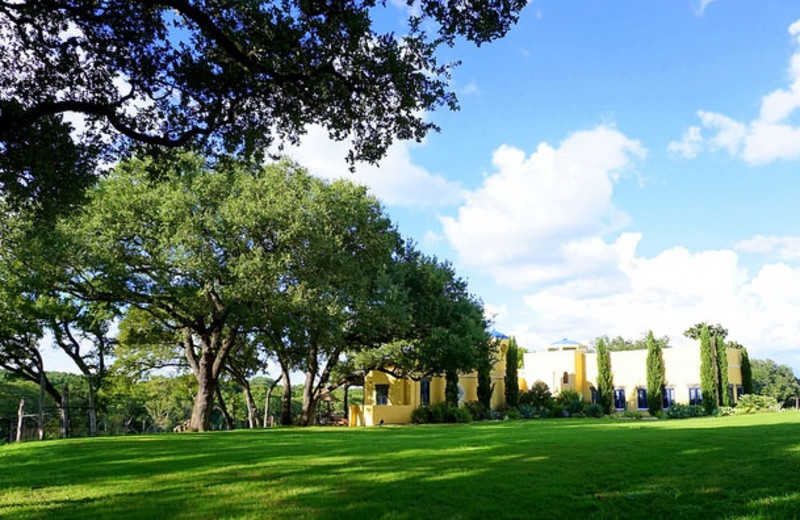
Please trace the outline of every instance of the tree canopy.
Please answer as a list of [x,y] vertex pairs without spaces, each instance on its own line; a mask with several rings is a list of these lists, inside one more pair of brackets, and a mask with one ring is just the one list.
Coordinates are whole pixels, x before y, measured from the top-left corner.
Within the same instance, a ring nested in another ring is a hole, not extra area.
[[400,293],[395,309],[390,315],[395,317],[391,339],[378,348],[364,352],[353,360],[354,367],[383,370],[397,376],[419,378],[445,375],[447,382],[447,399],[454,404],[458,401],[458,374],[481,368],[482,372],[492,363],[495,347],[491,345],[487,330],[488,323],[483,314],[483,303],[468,291],[467,281],[457,276],[451,264],[421,253],[411,244],[407,244],[402,255],[393,266],[394,290]]
[[724,340],[728,334],[728,330],[719,324],[712,325],[705,322],[701,322],[694,325],[685,331],[684,332],[684,336],[691,339],[700,340],[704,329],[707,328],[710,336],[713,337],[719,337]]
[[[94,165],[138,145],[162,150],[188,146],[207,156],[229,154],[258,155],[275,143],[295,143],[310,124],[322,125],[334,140],[352,139],[349,159],[375,162],[395,139],[422,139],[436,125],[424,119],[424,113],[443,105],[457,109],[457,100],[448,85],[450,64],[439,64],[435,50],[462,37],[479,45],[504,35],[516,21],[526,0],[493,0],[459,3],[425,0],[413,3],[403,35],[379,31],[374,20],[387,3],[370,0],[346,0],[341,2],[202,0],[47,0],[0,3],[0,188],[4,194],[37,200],[58,198],[90,184]],[[83,129],[71,136],[74,121]]]
[[764,395],[773,397],[780,403],[791,406],[794,405],[794,398],[800,397],[800,383],[791,369],[788,365],[781,365],[770,359],[765,360],[753,359],[751,363],[753,392],[759,395]]
[[[605,346],[608,352],[618,351],[645,350],[649,349],[648,339],[653,333],[649,331],[643,334],[641,338],[634,340],[630,340],[619,336],[612,338],[605,336],[596,340],[596,344],[602,338]],[[652,340],[657,342],[660,349],[671,348],[669,336],[663,336],[661,337],[652,337]],[[595,344],[595,349],[598,347]]]

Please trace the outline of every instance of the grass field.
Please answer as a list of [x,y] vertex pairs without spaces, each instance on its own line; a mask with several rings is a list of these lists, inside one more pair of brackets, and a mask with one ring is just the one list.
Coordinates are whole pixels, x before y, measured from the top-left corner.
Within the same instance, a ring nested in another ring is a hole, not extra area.
[[46,441],[0,447],[0,517],[9,518],[410,518],[800,518],[800,413],[786,412],[781,414],[665,421],[587,420],[512,421],[451,426],[286,429]]

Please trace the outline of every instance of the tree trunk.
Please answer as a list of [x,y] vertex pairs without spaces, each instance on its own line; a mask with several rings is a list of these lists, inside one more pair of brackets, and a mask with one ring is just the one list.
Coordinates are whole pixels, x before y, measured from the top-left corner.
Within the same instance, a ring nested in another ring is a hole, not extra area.
[[60,411],[61,417],[61,431],[60,433],[62,438],[66,438],[70,437],[70,424],[69,401],[69,388],[67,384],[64,384],[62,391],[62,403]]
[[192,332],[189,328],[183,328],[184,355],[197,380],[198,386],[189,427],[190,431],[206,431],[210,429],[210,421],[216,393],[219,383],[219,378],[225,362],[236,342],[237,329],[229,330],[227,336],[223,335],[225,323],[221,320],[214,323],[200,338],[199,353],[196,349]]
[[263,421],[263,427],[266,428],[269,426],[272,426],[272,422],[270,419],[270,402],[272,393],[274,389],[277,385],[278,380],[274,380],[270,385],[266,393],[265,402]]
[[281,425],[292,425],[291,402],[292,392],[290,379],[288,370],[282,366],[281,380],[283,387],[283,393],[281,401]]
[[301,424],[304,426],[309,426],[314,424],[314,417],[317,401],[313,387],[315,372],[310,371],[306,373],[306,378],[303,390],[303,395],[301,419]]
[[95,394],[93,388],[92,378],[88,375],[86,375],[88,388],[87,397],[88,418],[89,424],[89,436],[93,437],[97,435],[97,423],[95,401]]
[[20,401],[18,412],[18,416],[16,436],[16,442],[21,442],[23,434],[24,418],[24,410],[25,400],[23,397]]
[[259,420],[258,417],[258,410],[251,389],[249,382],[245,379],[242,385],[244,390],[248,414],[248,426],[251,430],[257,428]]
[[216,391],[217,401],[219,408],[223,415],[225,422],[227,426],[228,430],[235,430],[235,422],[233,418],[227,409],[220,388],[217,384]]
[[349,399],[349,383],[345,383],[344,388],[344,399],[343,403],[344,411],[344,417],[345,419],[349,419],[349,405],[348,407]]
[[45,374],[43,370],[40,372],[39,395],[38,425],[38,440],[44,440],[45,435],[44,420],[44,406],[45,384]]
[[199,360],[197,372],[195,374],[198,384],[197,392],[195,399],[190,422],[190,430],[195,431],[208,431],[210,428],[210,420],[218,382],[212,375],[211,370],[211,363],[207,361],[207,356],[202,356]]
[[61,405],[61,439],[67,439],[72,434],[69,413],[69,385],[65,385],[61,390],[61,398],[62,400]]

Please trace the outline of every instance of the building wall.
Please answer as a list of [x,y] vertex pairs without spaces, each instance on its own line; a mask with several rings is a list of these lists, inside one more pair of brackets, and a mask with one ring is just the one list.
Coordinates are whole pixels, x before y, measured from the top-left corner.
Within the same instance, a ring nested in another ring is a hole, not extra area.
[[[554,395],[565,389],[577,390],[587,400],[591,400],[593,387],[597,387],[597,354],[578,349],[525,353],[522,374],[528,388],[538,381],[544,381]],[[689,388],[700,386],[700,357],[699,342],[687,346],[664,349],[663,356],[665,371],[665,387],[673,389],[675,403],[690,404]],[[615,389],[624,389],[627,410],[646,410],[638,406],[638,389],[647,387],[646,360],[647,350],[611,351],[611,369]],[[737,397],[736,388],[742,385],[741,366],[741,351],[728,348],[728,384],[732,386],[734,401]]]
[[[364,406],[352,405],[350,412],[350,426],[372,426],[380,424],[400,424],[410,423],[413,410],[421,405],[421,382],[408,378],[397,378],[380,371],[371,371],[365,376],[364,389]],[[501,342],[497,358],[492,370],[492,380],[494,385],[491,403],[492,408],[497,408],[505,402],[504,393],[506,388],[504,384],[507,340]],[[462,402],[477,401],[477,372],[459,375],[459,385],[463,391]],[[430,382],[430,404],[445,402],[445,390],[446,382],[444,377],[431,377]],[[385,406],[376,404],[376,385],[388,385],[388,402]]]
[[529,389],[538,382],[544,382],[554,394],[566,389],[581,390],[582,384],[586,376],[584,371],[586,364],[578,359],[585,353],[575,350],[567,350],[563,351],[553,351],[525,353],[523,357],[524,362],[522,372],[525,385]]

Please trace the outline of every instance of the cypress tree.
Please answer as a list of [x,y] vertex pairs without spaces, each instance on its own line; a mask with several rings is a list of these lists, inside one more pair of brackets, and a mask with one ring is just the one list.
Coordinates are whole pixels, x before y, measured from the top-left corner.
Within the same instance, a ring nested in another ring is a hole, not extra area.
[[652,331],[648,331],[646,339],[647,349],[647,402],[648,410],[651,416],[658,416],[661,412],[663,403],[662,394],[662,390],[664,383],[664,370],[662,350],[661,345],[654,339]]
[[610,356],[603,338],[599,338],[597,342],[597,354],[598,376],[597,386],[598,398],[598,402],[603,408],[604,414],[610,414],[612,409],[613,399],[613,378],[611,373],[610,360]]
[[730,393],[728,390],[729,383],[728,372],[728,366],[727,353],[724,338],[720,336],[715,336],[714,340],[716,344],[717,354],[717,361],[719,378],[718,389],[718,394],[720,399],[720,403],[724,406],[732,407],[732,402]]
[[746,394],[753,394],[753,389],[752,372],[748,354],[746,349],[742,347],[741,352],[741,369],[743,393]]
[[519,400],[519,388],[517,375],[518,365],[518,348],[515,338],[511,337],[509,340],[506,355],[505,393],[506,407],[517,407]]
[[459,403],[458,372],[455,370],[449,369],[445,371],[445,401],[449,404],[457,407]]
[[482,343],[479,353],[480,358],[477,373],[477,397],[482,406],[487,410],[491,407],[491,400],[494,388],[491,378],[491,372],[493,364],[495,360],[494,355],[497,351],[498,340],[490,339],[483,344]]
[[701,331],[700,340],[700,355],[701,359],[700,370],[700,379],[703,405],[707,413],[711,414],[717,405],[717,387],[716,378],[717,372],[714,351],[713,354],[708,326],[704,325]]

